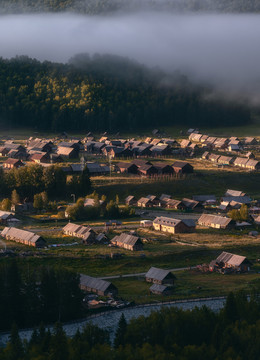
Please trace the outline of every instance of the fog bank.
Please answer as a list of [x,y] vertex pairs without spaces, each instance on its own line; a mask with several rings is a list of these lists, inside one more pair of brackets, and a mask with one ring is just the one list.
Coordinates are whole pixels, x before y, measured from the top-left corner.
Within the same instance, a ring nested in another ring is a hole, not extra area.
[[216,85],[220,91],[224,91],[231,96],[238,93],[243,95],[247,94],[253,102],[260,100],[260,49],[259,45],[260,23],[260,15],[181,14],[154,13],[150,12],[126,15],[120,14],[105,17],[89,16],[82,16],[68,13],[60,14],[9,15],[0,17],[0,57],[9,58],[18,55],[26,55],[42,60],[48,60],[60,62],[66,62],[74,55],[78,53],[101,54],[108,53],[128,57],[150,66],[159,66],[165,70],[170,71],[179,70],[192,77],[196,81],[203,82],[208,81]]

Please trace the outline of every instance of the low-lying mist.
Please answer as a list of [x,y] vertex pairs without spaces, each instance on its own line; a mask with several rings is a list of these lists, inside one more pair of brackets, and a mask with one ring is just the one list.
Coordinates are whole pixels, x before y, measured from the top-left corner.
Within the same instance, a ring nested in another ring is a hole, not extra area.
[[83,16],[65,13],[61,14],[9,15],[0,17],[0,57],[9,58],[19,55],[25,55],[42,60],[48,60],[58,62],[66,62],[77,53],[102,54],[113,54],[128,57],[146,65],[152,67],[158,66],[169,73],[178,70],[187,75],[196,82],[213,84],[219,92],[230,98],[238,97],[242,99],[248,98],[251,103],[260,103],[260,49],[259,45],[260,23],[260,15],[187,14],[175,14],[146,12],[127,15],[119,14],[111,16]]

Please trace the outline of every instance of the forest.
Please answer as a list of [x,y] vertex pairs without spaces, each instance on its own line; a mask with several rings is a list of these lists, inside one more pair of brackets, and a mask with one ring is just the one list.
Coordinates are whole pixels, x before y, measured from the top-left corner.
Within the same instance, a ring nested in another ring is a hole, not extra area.
[[7,13],[44,12],[62,12],[66,11],[90,14],[105,14],[121,10],[128,11],[145,10],[143,9],[158,10],[187,11],[200,12],[198,11],[211,12],[236,13],[246,13],[250,12],[257,13],[260,11],[260,0],[219,0],[215,1],[211,0],[145,0],[141,1],[135,0],[56,0],[1,0],[0,5],[0,13]]
[[252,113],[246,103],[241,102],[231,102],[214,96],[214,89],[207,86],[195,85],[183,74],[176,72],[170,76],[158,69],[151,69],[129,59],[110,55],[95,55],[91,57],[85,54],[75,56],[68,64],[62,64],[47,62],[42,62],[26,57],[17,57],[10,60],[0,59],[0,123],[3,128],[27,128],[51,131],[77,130],[90,131],[137,130],[160,125],[205,126],[233,126],[250,123]]
[[217,313],[204,306],[200,308],[185,311],[177,308],[162,308],[159,312],[154,312],[148,317],[142,316],[127,323],[123,314],[118,323],[114,340],[110,340],[109,333],[91,324],[87,324],[83,330],[78,332],[71,338],[67,337],[60,323],[56,324],[53,331],[46,330],[43,325],[34,331],[29,342],[22,342],[18,334],[17,327],[13,324],[9,343],[6,348],[0,350],[0,360],[42,359],[69,360],[97,360],[101,359],[122,360],[193,360],[258,360],[260,349],[260,325],[259,321],[260,309],[259,299],[254,293],[248,298],[245,293],[240,292],[236,294],[230,293],[223,309]]
[[36,270],[28,266],[27,271],[23,271],[17,264],[15,260],[5,264],[1,264],[0,269],[0,283],[1,287],[0,298],[0,331],[10,329],[14,322],[20,328],[25,327],[38,326],[43,320],[45,324],[58,321],[68,321],[82,316],[82,304],[83,294],[79,287],[79,275],[73,273],[62,269],[57,270],[47,267],[40,267]]

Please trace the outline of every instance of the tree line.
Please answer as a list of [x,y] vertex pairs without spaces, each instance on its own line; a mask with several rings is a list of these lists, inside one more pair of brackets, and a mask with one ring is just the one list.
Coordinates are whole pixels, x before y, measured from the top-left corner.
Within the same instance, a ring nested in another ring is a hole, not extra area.
[[38,270],[27,268],[26,271],[17,266],[16,260],[13,260],[9,263],[5,263],[0,266],[0,331],[10,329],[13,323],[16,323],[19,328],[37,326],[41,322],[47,324],[58,321],[68,321],[82,316],[82,303],[83,295],[79,287],[79,275],[63,269],[56,270],[52,268],[42,267]]
[[[87,166],[79,175],[74,175],[70,178],[68,178],[60,166],[56,165],[52,165],[48,167],[44,167],[38,164],[31,164],[18,168],[14,168],[8,171],[4,171],[3,168],[0,168],[0,187],[1,197],[10,196],[12,197],[11,201],[13,204],[25,201],[31,201],[36,200],[39,205],[41,201],[40,196],[35,198],[35,194],[40,194],[46,199],[42,199],[42,204],[47,201],[46,196],[56,199],[60,197],[64,197],[69,196],[72,192],[77,196],[87,195],[91,189],[91,183]],[[9,210],[3,208],[9,206],[10,202],[5,198],[1,203],[3,210]],[[39,206],[39,210],[41,208],[40,204]]]
[[245,103],[228,102],[210,95],[215,90],[206,86],[195,86],[183,75],[176,72],[170,76],[157,69],[150,69],[128,59],[115,56],[97,55],[91,57],[87,55],[77,55],[67,64],[60,64],[48,62],[41,62],[25,57],[19,57],[8,60],[0,59],[0,123],[4,128],[25,127],[48,131],[80,130],[89,131],[138,130],[153,126],[171,125],[194,126],[236,126],[250,122],[251,112]]
[[259,299],[254,293],[248,298],[245,293],[241,292],[236,294],[230,293],[222,310],[217,313],[204,306],[189,311],[171,307],[163,308],[147,317],[142,316],[127,323],[123,314],[118,324],[114,339],[109,339],[109,333],[89,323],[82,331],[77,331],[72,338],[67,337],[62,327],[58,322],[51,333],[42,326],[34,331],[29,341],[23,343],[19,337],[17,327],[13,325],[9,343],[5,349],[0,349],[0,360],[46,359],[65,360],[103,359],[120,360],[216,360],[224,359],[231,360],[258,360],[260,348],[260,324],[259,320],[260,314],[260,306]]
[[241,13],[256,12],[260,11],[260,0],[219,0],[215,1],[195,0],[163,0],[145,0],[147,1],[129,0],[79,0],[2,0],[0,11],[2,13],[13,13],[44,12],[58,12],[69,11],[88,14],[106,14],[121,10],[128,11],[145,10],[143,9],[152,10],[183,11],[194,11],[192,12],[207,11],[229,13],[237,12]]

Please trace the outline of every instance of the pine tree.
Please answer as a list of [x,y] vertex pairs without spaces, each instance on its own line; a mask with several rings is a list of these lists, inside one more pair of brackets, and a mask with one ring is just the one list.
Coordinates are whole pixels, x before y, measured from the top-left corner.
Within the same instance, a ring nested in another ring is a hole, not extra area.
[[67,360],[69,357],[69,355],[68,340],[64,331],[61,324],[57,323],[54,328],[54,334],[51,341],[50,358],[52,360]]
[[10,335],[10,340],[7,347],[6,351],[8,360],[19,360],[23,358],[24,354],[24,348],[21,340],[19,334],[17,325],[14,323],[12,326],[11,332]]
[[120,346],[121,345],[125,345],[125,337],[127,329],[127,323],[124,314],[122,313],[118,323],[118,325],[115,336],[114,343],[114,347],[116,348]]

